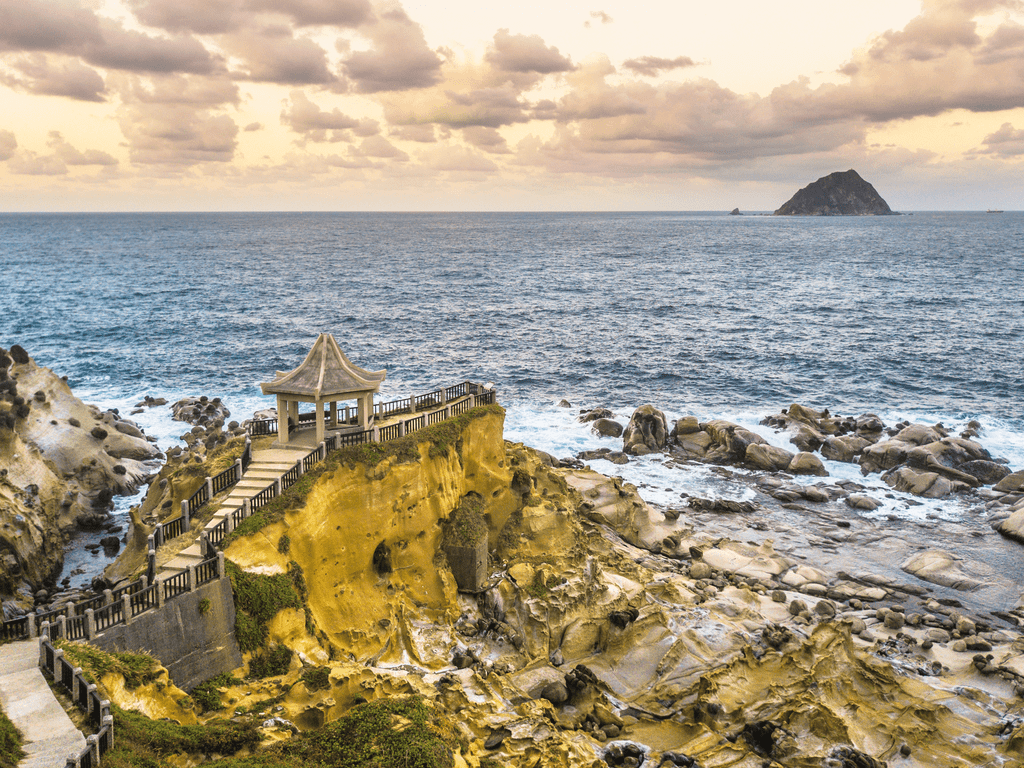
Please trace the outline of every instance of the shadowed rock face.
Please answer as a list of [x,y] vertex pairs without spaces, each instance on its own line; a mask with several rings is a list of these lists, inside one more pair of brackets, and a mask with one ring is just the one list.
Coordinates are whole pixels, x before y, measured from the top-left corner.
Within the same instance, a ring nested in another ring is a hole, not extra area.
[[871,184],[864,180],[856,171],[851,169],[845,172],[836,172],[824,177],[801,189],[787,202],[776,211],[774,215],[817,215],[822,216],[845,215],[896,215]]

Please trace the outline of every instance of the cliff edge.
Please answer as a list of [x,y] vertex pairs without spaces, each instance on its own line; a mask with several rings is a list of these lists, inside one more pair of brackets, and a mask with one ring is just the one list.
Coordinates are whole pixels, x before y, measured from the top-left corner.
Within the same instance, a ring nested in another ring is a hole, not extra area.
[[798,191],[795,195],[774,213],[774,215],[806,215],[825,216],[848,215],[897,215],[869,182],[865,180],[853,169],[843,172],[835,172],[819,179]]

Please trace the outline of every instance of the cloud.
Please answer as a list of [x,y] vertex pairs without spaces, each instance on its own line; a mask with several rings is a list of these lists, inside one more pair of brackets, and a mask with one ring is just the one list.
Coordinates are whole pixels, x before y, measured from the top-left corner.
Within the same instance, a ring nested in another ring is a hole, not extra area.
[[508,29],[501,29],[494,35],[493,44],[485,56],[486,61],[497,69],[508,72],[546,74],[571,71],[575,68],[569,58],[561,55],[557,48],[546,45],[540,35],[511,35]]
[[78,59],[68,58],[56,64],[47,54],[35,52],[8,60],[8,66],[20,74],[6,74],[0,71],[0,82],[10,87],[41,95],[60,96],[82,101],[105,102],[106,87],[103,79],[97,71],[84,65]]
[[371,20],[372,14],[369,0],[249,0],[247,7],[253,10],[273,12],[286,15],[298,26],[321,26],[356,27]]
[[494,128],[479,126],[469,126],[462,130],[463,137],[470,144],[486,152],[494,154],[507,154],[511,152],[504,137]]
[[127,77],[115,81],[123,102],[117,115],[121,130],[127,141],[131,162],[147,165],[189,166],[205,162],[227,162],[233,158],[237,142],[238,125],[220,110],[224,105],[237,103],[239,99],[237,85],[225,79],[177,75],[179,76]]
[[355,52],[345,61],[343,67],[348,77],[355,82],[357,91],[364,93],[376,93],[386,91],[400,91],[431,86],[439,81],[442,61],[438,55],[427,47],[422,28],[410,19],[398,4],[392,4],[380,13],[375,21],[363,27],[360,31],[368,37],[373,44],[372,50]]
[[0,51],[61,53],[82,58],[86,63],[103,68],[140,72],[172,72],[211,73],[221,65],[194,36],[181,36],[172,38],[152,37],[141,32],[127,29],[112,20],[100,18],[90,11],[67,3],[43,2],[39,0],[5,0],[0,6]]
[[87,150],[83,152],[75,148],[65,140],[60,132],[52,130],[49,134],[47,144],[53,151],[54,155],[67,165],[86,166],[90,165],[111,166],[119,164],[117,159],[105,152],[98,150]]
[[289,105],[281,112],[281,122],[293,131],[302,135],[303,140],[318,142],[350,141],[349,131],[360,127],[360,120],[341,113],[336,107],[330,113],[323,110],[309,99],[302,91],[291,91]]
[[1012,124],[1007,122],[1003,124],[999,129],[983,139],[983,148],[973,150],[970,154],[975,155],[993,155],[1005,158],[1016,158],[1024,156],[1024,129],[1015,129]]
[[409,155],[392,144],[381,136],[370,136],[362,141],[354,153],[359,156],[388,159],[394,159],[400,161],[405,161],[409,160]]
[[335,82],[338,78],[329,70],[326,51],[310,39],[293,36],[289,28],[282,26],[274,26],[255,31],[248,31],[222,37],[225,49],[242,60],[245,71],[239,74],[241,78],[254,81],[293,85],[326,84]]
[[[613,22],[612,17],[603,11],[591,11],[589,16],[603,24],[609,24]],[[592,23],[588,20],[584,22],[584,27],[590,28]]]
[[372,11],[368,0],[127,0],[137,19],[148,26],[175,32],[189,32],[197,34],[221,34],[234,32],[253,27],[261,15],[283,16],[298,27],[325,26],[353,28],[372,19]]
[[18,145],[14,133],[7,130],[0,130],[0,162],[6,161],[13,156]]
[[254,132],[258,131],[263,130],[264,127],[262,123],[257,122],[253,122],[246,125],[243,130],[245,132]]
[[390,135],[401,140],[412,141],[422,143],[435,143],[437,140],[434,126],[430,124],[414,124],[410,125],[400,126],[394,128],[390,131]]
[[7,167],[13,173],[23,175],[62,175],[67,174],[68,170],[64,162],[54,155],[39,155],[28,150],[18,152],[7,161]]
[[625,61],[622,66],[640,75],[651,77],[656,76],[662,72],[676,69],[696,66],[696,64],[690,57],[680,56],[673,59],[651,56],[644,56]]

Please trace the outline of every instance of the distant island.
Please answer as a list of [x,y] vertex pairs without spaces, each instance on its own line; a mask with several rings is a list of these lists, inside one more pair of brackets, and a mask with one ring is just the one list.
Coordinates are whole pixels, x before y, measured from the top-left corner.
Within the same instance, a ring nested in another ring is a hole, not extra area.
[[774,215],[802,215],[825,216],[854,215],[897,215],[875,189],[853,169],[843,172],[835,172],[819,179],[798,191],[795,195],[774,213]]

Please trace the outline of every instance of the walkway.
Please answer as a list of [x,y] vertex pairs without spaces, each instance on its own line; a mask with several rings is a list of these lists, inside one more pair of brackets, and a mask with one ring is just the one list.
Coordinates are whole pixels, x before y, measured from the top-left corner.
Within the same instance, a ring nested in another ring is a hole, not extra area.
[[24,750],[27,754],[19,764],[19,768],[53,768],[64,765],[70,755],[79,755],[86,745],[85,737],[75,726],[51,690],[39,666],[39,641],[34,639],[4,645],[0,650],[0,706],[25,738]]
[[[253,452],[252,461],[242,477],[241,481],[231,488],[229,494],[214,513],[212,519],[206,524],[205,529],[211,529],[216,526],[232,513],[242,507],[244,501],[251,500],[257,495],[295,466],[296,462],[308,455],[313,446],[305,446],[296,441],[293,447],[275,447]],[[191,566],[197,565],[205,559],[201,551],[200,534],[195,532],[195,542],[158,567],[157,579],[164,579],[174,575]]]

